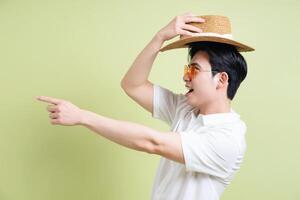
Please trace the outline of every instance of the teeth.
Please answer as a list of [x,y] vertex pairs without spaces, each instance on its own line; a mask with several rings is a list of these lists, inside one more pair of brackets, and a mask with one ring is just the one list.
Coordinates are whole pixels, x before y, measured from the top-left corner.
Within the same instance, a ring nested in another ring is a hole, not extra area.
[[187,86],[185,86],[188,91],[186,92],[189,93],[193,92],[194,89],[191,88]]

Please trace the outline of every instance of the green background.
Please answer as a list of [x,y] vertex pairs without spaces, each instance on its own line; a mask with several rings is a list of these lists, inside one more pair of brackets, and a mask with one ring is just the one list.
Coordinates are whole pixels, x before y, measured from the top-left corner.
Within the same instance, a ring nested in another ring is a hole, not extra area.
[[[256,48],[255,52],[243,54],[248,62],[249,72],[246,80],[242,83],[233,103],[233,107],[248,124],[247,141],[248,147],[241,169],[223,194],[222,200],[285,199],[300,199],[299,180],[300,176],[299,141],[299,71],[300,2],[295,0],[281,1],[262,0],[248,1],[194,1],[190,0],[178,1],[165,0],[161,1],[137,0],[132,1],[116,0],[105,1],[85,0],[54,0],[50,1],[32,0],[0,0],[0,86],[1,90],[0,167],[0,200],[65,200],[128,199],[132,200],[149,199],[158,162],[159,156],[136,151],[117,145],[82,127],[54,126],[50,124],[46,108],[47,104],[34,100],[37,95],[45,95],[68,100],[81,107],[111,118],[139,123],[163,131],[169,130],[168,126],[162,122],[152,118],[150,114],[129,98],[121,89],[120,82],[137,55],[159,30],[177,15],[190,11],[196,14],[218,14],[230,17],[235,38]],[[183,66],[187,61],[187,50],[181,49],[160,53],[155,62],[149,79],[154,83],[159,84],[177,93],[186,92],[182,78]]]

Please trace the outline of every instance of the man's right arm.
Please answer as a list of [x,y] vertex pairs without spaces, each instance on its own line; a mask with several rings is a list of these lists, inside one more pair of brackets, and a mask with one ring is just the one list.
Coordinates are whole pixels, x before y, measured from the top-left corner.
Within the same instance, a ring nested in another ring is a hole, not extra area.
[[194,26],[186,24],[192,22],[204,22],[204,20],[198,17],[191,13],[185,13],[185,14],[177,16],[157,33],[153,38],[137,57],[132,65],[125,75],[121,82],[121,86],[126,93],[130,97],[144,108],[153,114],[153,85],[148,79],[153,63],[160,49],[164,42],[173,38],[178,35],[187,35],[194,36],[198,33],[203,31],[202,30]]

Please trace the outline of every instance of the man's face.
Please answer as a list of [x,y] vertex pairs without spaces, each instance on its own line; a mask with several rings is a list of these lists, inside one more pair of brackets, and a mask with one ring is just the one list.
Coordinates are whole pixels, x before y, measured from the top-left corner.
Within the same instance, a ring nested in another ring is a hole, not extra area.
[[196,69],[196,72],[194,77],[191,81],[188,76],[184,76],[183,78],[186,83],[188,87],[193,89],[193,91],[187,94],[186,94],[188,102],[191,105],[197,107],[201,105],[204,105],[214,100],[217,96],[217,91],[218,75],[212,76],[211,67],[210,63],[209,62],[209,58],[207,53],[203,51],[198,51],[194,56],[189,64],[194,63],[198,64],[199,65],[195,65],[200,69]]

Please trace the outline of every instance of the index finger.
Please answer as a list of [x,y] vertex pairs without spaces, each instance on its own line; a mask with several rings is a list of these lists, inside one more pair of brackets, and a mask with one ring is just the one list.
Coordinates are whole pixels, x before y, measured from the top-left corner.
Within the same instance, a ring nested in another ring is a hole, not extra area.
[[205,22],[205,19],[197,16],[186,16],[185,19],[185,23],[198,22]]
[[54,104],[58,104],[62,102],[62,100],[60,99],[58,99],[46,96],[38,96],[37,99],[38,100],[45,102]]

